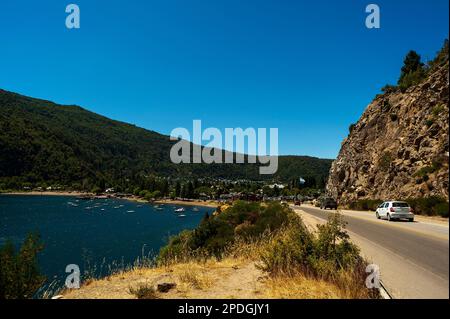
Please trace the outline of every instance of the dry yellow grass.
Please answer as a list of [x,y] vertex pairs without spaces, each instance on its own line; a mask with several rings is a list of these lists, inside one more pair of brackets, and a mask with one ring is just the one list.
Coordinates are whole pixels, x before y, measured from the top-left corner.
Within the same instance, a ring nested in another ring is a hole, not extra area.
[[180,282],[186,284],[195,289],[205,289],[210,287],[213,283],[213,279],[206,273],[197,265],[193,265],[193,267],[180,270],[179,275],[178,273],[178,278]]
[[114,275],[103,279],[90,281],[88,285],[84,285],[79,289],[62,292],[64,299],[133,299],[137,297],[129,291],[135,291],[141,287],[154,287],[159,283],[167,282],[176,283],[176,287],[166,293],[156,293],[155,298],[170,299],[214,299],[218,298],[233,299],[241,298],[256,299],[318,299],[323,298],[327,299],[336,298],[342,299],[351,297],[349,293],[333,284],[321,280],[309,278],[300,275],[270,277],[255,266],[255,262],[240,258],[227,258],[221,261],[212,259],[205,262],[195,262],[176,264],[169,267],[145,268],[136,269]]
[[342,299],[346,297],[339,288],[332,284],[321,280],[311,279],[301,275],[295,276],[279,276],[272,278],[268,278],[265,284],[265,288],[263,297],[272,299]]

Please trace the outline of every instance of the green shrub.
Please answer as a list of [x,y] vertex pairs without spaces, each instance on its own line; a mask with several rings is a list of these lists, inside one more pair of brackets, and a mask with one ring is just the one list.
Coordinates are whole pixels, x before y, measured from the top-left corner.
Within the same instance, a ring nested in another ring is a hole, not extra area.
[[419,198],[412,198],[405,200],[413,209],[415,214],[433,216],[449,217],[449,203],[446,199],[436,196],[429,196],[431,197]]
[[260,203],[254,202],[236,201],[234,205],[217,215],[204,218],[197,228],[191,231],[185,231],[170,239],[169,244],[161,249],[158,258],[159,263],[166,264],[176,260],[188,259],[196,256],[200,258],[209,257],[213,256],[220,259],[226,248],[233,244],[238,237],[245,241],[250,241],[260,236],[265,232],[273,232],[281,228],[284,224],[288,223],[294,214],[288,207],[277,202],[270,202],[263,205]]
[[443,167],[443,162],[445,162],[445,158],[441,157],[435,157],[437,158],[433,159],[432,164],[429,166],[425,166],[419,169],[413,176],[416,177],[427,177],[428,179],[428,175],[434,173],[439,170]]
[[439,116],[439,114],[443,112],[445,108],[445,105],[444,104],[440,104],[435,106],[434,106],[432,110],[432,114],[435,118]]
[[382,202],[381,200],[362,199],[350,203],[349,206],[350,209],[355,210],[367,211],[368,210],[375,211],[377,208]]
[[182,261],[190,259],[191,255],[191,251],[189,248],[187,243],[191,236],[192,231],[186,230],[175,236],[173,236],[169,239],[169,243],[161,248],[157,260],[159,264],[169,264],[173,262]]
[[430,127],[434,124],[435,120],[431,118],[429,118],[425,120],[425,125],[428,127]]
[[356,123],[355,125],[354,123],[350,125],[349,128],[349,133],[352,133],[355,127],[356,127]]
[[[410,198],[405,200],[413,209],[415,214],[422,215],[437,216],[448,217],[449,213],[449,203],[443,198],[436,196],[430,196],[432,197],[420,198]],[[375,211],[378,205],[382,203],[382,200],[361,199],[361,200],[355,201],[349,204],[349,208],[355,210],[359,210],[366,211],[368,210]],[[428,180],[428,175],[420,176],[424,180]]]
[[37,235],[29,234],[18,252],[16,252],[13,243],[9,241],[0,248],[0,299],[31,299],[46,280],[40,273],[37,262],[37,254],[43,249],[43,245],[41,244]]
[[385,93],[392,93],[397,91],[398,87],[393,85],[387,84],[385,86],[381,88],[381,91]]
[[399,87],[402,92],[405,92],[408,88],[412,86],[420,83],[426,76],[426,74],[423,69],[419,69],[417,70],[409,73],[405,75],[399,84]]
[[100,187],[96,186],[92,188],[91,192],[94,194],[98,195],[102,193],[103,191]]
[[386,171],[388,170],[393,159],[392,160],[392,156],[390,152],[386,152],[384,153],[383,153],[378,162],[378,165],[381,170]]
[[440,202],[435,205],[433,210],[436,215],[447,218],[449,217],[449,203],[447,202]]
[[297,272],[301,272],[307,274],[313,274],[309,266],[313,263],[314,243],[314,239],[310,232],[307,230],[301,219],[297,217],[292,220],[290,224],[285,227],[269,244],[267,249],[263,250],[260,257],[261,259],[261,263],[258,267],[262,270],[274,274],[289,274]]
[[298,216],[272,239],[265,249],[261,253],[261,263],[257,267],[273,275],[294,275],[298,273],[308,276],[332,282],[338,286],[352,293],[354,298],[366,295],[378,297],[377,291],[370,291],[364,285],[366,276],[365,269],[367,263],[360,255],[359,249],[349,241],[349,237],[345,229],[345,223],[340,213],[330,214],[327,224],[318,226],[317,237],[310,233]]
[[311,233],[298,215],[286,206],[275,202],[266,204],[254,203],[239,201],[232,206],[217,215],[205,217],[194,231],[185,231],[172,238],[167,246],[161,249],[158,260],[160,264],[167,265],[176,262],[203,259],[214,257],[219,258],[236,254],[236,248],[243,255],[246,245],[252,249],[251,255],[259,259],[257,267],[273,276],[282,275],[294,275],[299,274],[333,282],[339,287],[347,291],[354,297],[377,297],[377,290],[368,290],[365,286],[365,269],[367,262],[360,256],[359,249],[349,241],[349,237],[345,229],[345,223],[340,214],[331,214],[327,224],[318,227],[317,234]]

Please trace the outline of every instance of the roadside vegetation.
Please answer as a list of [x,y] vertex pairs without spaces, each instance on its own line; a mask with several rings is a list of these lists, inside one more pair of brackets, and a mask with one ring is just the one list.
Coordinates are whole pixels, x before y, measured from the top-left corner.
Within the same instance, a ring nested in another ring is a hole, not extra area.
[[[450,217],[449,216],[449,202],[445,199],[441,197],[437,196],[429,196],[431,197],[417,198],[410,198],[400,201],[404,201],[408,203],[417,215],[434,216],[438,216],[446,218]],[[374,212],[377,208],[383,201],[381,200],[362,199],[357,201],[351,202],[348,206],[349,209],[356,210],[365,211],[369,210]]]
[[350,298],[371,298],[378,297],[378,292],[365,288],[366,269],[367,263],[360,255],[360,251],[350,240],[345,228],[345,224],[340,213],[332,214],[326,225],[320,225],[315,233],[308,230],[299,216],[286,206],[275,202],[266,204],[238,201],[232,206],[225,209],[218,214],[211,216],[205,216],[198,228],[192,231],[185,231],[172,238],[167,246],[161,249],[157,262],[159,266],[168,267],[175,264],[193,262],[205,262],[211,259],[220,261],[229,258],[244,258],[255,261],[258,268],[268,275],[269,279],[283,286],[282,282],[295,281],[299,278],[305,278],[330,283],[340,291],[342,296]]

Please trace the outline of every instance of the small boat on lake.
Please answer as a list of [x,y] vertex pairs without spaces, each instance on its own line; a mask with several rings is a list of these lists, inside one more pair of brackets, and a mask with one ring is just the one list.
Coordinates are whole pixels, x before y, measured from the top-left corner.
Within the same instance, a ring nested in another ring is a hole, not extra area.
[[178,217],[185,217],[187,216],[183,214],[179,214]]
[[192,210],[192,211],[197,212],[200,210],[196,207],[195,206]]
[[136,211],[132,210],[128,210],[127,213],[134,213]]
[[174,210],[176,212],[184,212],[185,210],[185,208],[179,208]]

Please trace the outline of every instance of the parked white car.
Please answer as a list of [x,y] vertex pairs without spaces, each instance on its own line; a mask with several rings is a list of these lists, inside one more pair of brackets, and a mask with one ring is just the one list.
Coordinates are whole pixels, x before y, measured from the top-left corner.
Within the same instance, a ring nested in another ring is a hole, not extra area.
[[406,219],[411,222],[415,221],[414,220],[414,214],[412,209],[408,203],[400,201],[387,201],[379,205],[376,211],[376,215],[377,219],[387,219],[388,221],[395,220]]

